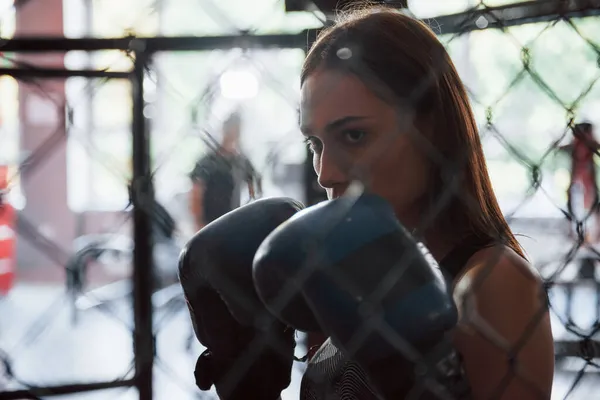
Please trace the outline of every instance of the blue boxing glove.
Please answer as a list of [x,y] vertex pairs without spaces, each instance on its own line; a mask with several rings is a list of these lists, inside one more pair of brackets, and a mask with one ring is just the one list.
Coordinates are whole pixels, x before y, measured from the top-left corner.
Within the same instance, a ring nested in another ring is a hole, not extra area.
[[[188,305],[193,325],[197,338],[207,349],[198,359],[195,374],[197,386],[204,391],[214,385],[221,399],[232,400],[254,398],[275,400],[290,383],[295,344],[294,330],[269,314],[255,292],[252,276],[252,263],[255,251],[270,232],[305,206],[289,198],[269,198],[259,200],[234,210],[209,224],[197,233],[189,242],[180,256],[179,264],[180,280]],[[287,307],[294,307],[292,302]]]
[[[269,235],[256,252],[253,268],[255,286],[259,295],[268,308],[289,324],[301,330],[292,314],[283,314],[271,305],[270,300],[278,297],[272,294],[276,282],[282,297],[286,290],[299,291],[324,333],[331,337],[332,342],[361,365],[367,372],[393,368],[399,371],[411,371],[422,354],[434,348],[457,323],[457,311],[442,274],[437,265],[426,258],[423,249],[398,221],[391,206],[381,197],[369,193],[357,197],[345,197],[322,203],[299,212]],[[401,392],[397,387],[383,387],[390,382],[374,382],[382,392],[391,395]],[[403,360],[396,365],[394,360]],[[268,291],[268,298],[262,295]]]

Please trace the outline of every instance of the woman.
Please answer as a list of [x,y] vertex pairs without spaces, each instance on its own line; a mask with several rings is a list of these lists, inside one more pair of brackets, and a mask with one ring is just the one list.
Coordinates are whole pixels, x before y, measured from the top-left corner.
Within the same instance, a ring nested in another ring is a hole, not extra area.
[[[461,359],[456,370],[470,386],[468,397],[475,399],[529,399],[550,398],[553,375],[554,351],[546,299],[541,279],[529,263],[503,216],[493,192],[476,126],[465,89],[444,47],[426,25],[394,10],[378,8],[355,11],[321,34],[309,52],[302,71],[301,125],[303,133],[313,152],[313,163],[320,184],[331,199],[342,195],[352,182],[358,180],[393,204],[398,219],[423,242],[448,275],[460,314],[460,322],[453,335],[453,343]],[[337,391],[336,398],[377,398],[368,387],[367,373],[351,363],[329,366],[327,371],[316,371],[315,359],[339,352],[328,340],[310,362],[302,386],[301,399],[322,399]],[[339,395],[340,383],[346,379],[357,381],[352,395]],[[326,373],[328,382],[315,383],[313,376]]]

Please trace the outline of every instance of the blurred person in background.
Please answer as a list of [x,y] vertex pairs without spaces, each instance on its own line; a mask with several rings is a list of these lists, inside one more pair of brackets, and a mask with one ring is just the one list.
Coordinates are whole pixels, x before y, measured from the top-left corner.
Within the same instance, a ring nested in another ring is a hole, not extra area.
[[600,147],[594,136],[593,125],[589,123],[578,123],[573,128],[573,140],[568,144],[558,149],[569,153],[571,164],[571,172],[570,183],[567,192],[567,206],[570,216],[574,218],[575,226],[571,228],[570,233],[573,237],[578,236],[577,223],[585,221],[582,236],[583,243],[594,243],[598,241],[600,232],[598,228],[598,188],[596,178],[596,167],[594,156]]
[[241,116],[240,111],[235,111],[227,118],[222,127],[222,138],[218,147],[210,151],[197,162],[190,175],[192,186],[190,197],[190,209],[193,216],[196,230],[200,230],[206,225],[230,211],[240,206],[242,186],[246,186],[250,199],[254,199],[262,193],[261,179],[248,159],[240,152]]

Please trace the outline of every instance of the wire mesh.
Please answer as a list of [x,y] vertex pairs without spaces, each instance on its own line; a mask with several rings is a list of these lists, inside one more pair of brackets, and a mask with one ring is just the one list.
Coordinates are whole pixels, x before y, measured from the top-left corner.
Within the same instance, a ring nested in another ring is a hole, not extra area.
[[[225,121],[233,110],[242,114],[242,151],[252,166],[251,190],[240,190],[241,206],[256,197],[285,196],[302,199],[323,197],[312,174],[305,175],[311,161],[298,130],[299,79],[306,48],[325,19],[321,13],[285,13],[281,1],[221,3],[200,0],[118,3],[102,0],[89,5],[66,1],[65,13],[86,15],[85,24],[64,24],[68,35],[97,39],[43,39],[11,40],[11,21],[28,2],[10,2],[0,16],[4,50],[0,91],[3,95],[0,155],[9,168],[8,192],[2,194],[3,215],[8,215],[8,203],[17,210],[13,228],[17,236],[17,283],[0,305],[3,323],[0,332],[0,399],[43,398],[74,393],[70,398],[217,398],[214,390],[202,392],[195,386],[193,370],[202,348],[194,336],[176,271],[178,253],[197,228],[189,210],[190,173],[199,159],[218,150]],[[539,296],[548,296],[557,363],[552,398],[591,398],[597,389],[600,289],[597,272],[596,227],[598,199],[571,181],[574,134],[589,124],[599,126],[600,92],[600,5],[593,1],[539,1],[534,3],[448,1],[435,8],[409,1],[409,12],[429,23],[449,52],[469,93],[494,188],[508,222],[545,282]],[[470,327],[511,357],[516,356],[543,315],[541,307],[520,337],[508,342],[471,308]],[[300,359],[313,343],[298,333],[292,383],[281,398],[298,398],[307,363]],[[408,344],[390,327],[372,318],[353,334],[358,349],[368,332],[376,332],[405,352]],[[497,399],[515,378],[531,388],[532,395],[544,396],[516,361],[493,393]],[[243,376],[250,360],[241,357],[231,376]],[[582,148],[597,154],[596,140],[587,140]],[[334,277],[339,287],[352,287],[342,275]],[[58,53],[68,68],[50,61]],[[438,154],[430,153],[434,163],[443,163]],[[424,356],[411,350],[407,358]],[[327,222],[334,228],[342,217]],[[29,52],[48,54],[45,59]],[[383,286],[376,294],[386,296]],[[426,382],[434,386],[437,376]]]

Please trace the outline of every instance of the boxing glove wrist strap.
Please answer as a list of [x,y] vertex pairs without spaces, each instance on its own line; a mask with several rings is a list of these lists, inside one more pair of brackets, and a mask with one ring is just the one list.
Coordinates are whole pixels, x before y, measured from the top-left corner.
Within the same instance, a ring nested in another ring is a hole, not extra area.
[[202,390],[208,390],[214,385],[221,400],[239,400],[253,398],[269,400],[275,400],[280,399],[280,394],[289,384],[289,379],[284,383],[277,379],[276,372],[268,365],[273,363],[269,355],[260,355],[255,361],[239,379],[234,380],[237,368],[242,368],[240,359],[224,360],[216,360],[212,355],[209,350],[205,350],[199,358],[196,365],[195,376],[197,386]]

